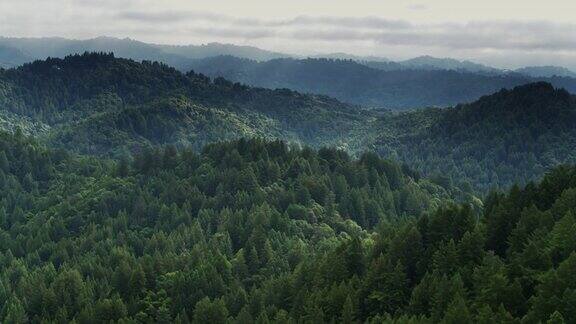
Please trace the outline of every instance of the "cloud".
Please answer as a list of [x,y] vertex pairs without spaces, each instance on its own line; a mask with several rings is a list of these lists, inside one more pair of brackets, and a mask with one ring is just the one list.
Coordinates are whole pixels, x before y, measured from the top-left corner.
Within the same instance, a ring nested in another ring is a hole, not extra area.
[[[175,0],[160,3],[153,0],[5,0],[0,2],[0,36],[61,36],[71,38],[89,38],[103,35],[132,38],[144,41],[168,44],[184,44],[210,42],[224,42],[258,46],[278,51],[286,51],[298,54],[313,54],[318,52],[345,51],[362,55],[384,55],[396,57],[426,54],[445,56],[488,57],[486,53],[490,53],[492,58],[499,55],[514,64],[513,57],[521,55],[527,62],[529,57],[537,57],[539,63],[547,56],[551,64],[561,57],[565,62],[576,56],[576,24],[571,22],[555,22],[551,20],[462,20],[457,22],[445,20],[392,19],[373,15],[357,16],[312,14],[309,10],[306,15],[275,15],[246,16],[229,14],[233,10],[210,11],[207,5],[200,6],[184,5]],[[424,1],[413,0],[411,5],[401,5],[406,12],[422,10],[436,11],[439,6],[426,7]],[[213,0],[215,9],[222,0]]]
[[273,28],[286,27],[311,26],[315,25],[356,28],[374,28],[397,29],[404,29],[412,27],[412,24],[403,20],[386,19],[372,16],[362,17],[343,17],[321,16],[309,16],[303,15],[288,19],[280,19],[276,20],[251,18],[242,18],[205,12],[189,11],[182,12],[166,11],[124,11],[116,15],[116,18],[125,20],[138,21],[143,23],[166,22],[177,24],[194,20],[232,24],[241,28],[252,27],[269,27]]
[[298,16],[291,19],[271,19],[241,18],[205,12],[176,12],[168,11],[162,12],[126,11],[118,14],[116,18],[144,24],[157,23],[172,25],[176,28],[189,31],[197,35],[201,32],[207,36],[214,36],[230,39],[238,38],[249,39],[275,38],[295,41],[372,42],[376,44],[389,45],[443,47],[449,49],[510,50],[576,51],[576,24],[561,24],[543,21],[476,21],[465,23],[416,24],[405,20],[394,20],[377,17]]
[[241,20],[223,15],[205,12],[185,11],[158,11],[154,12],[148,11],[123,11],[115,15],[117,19],[137,22],[142,23],[156,23],[160,22],[173,24],[178,23],[197,20],[213,22],[225,22],[240,23]]
[[[127,11],[129,12],[124,12],[118,15],[119,19],[135,21],[141,22],[158,23],[172,22],[179,21],[185,19],[190,19],[190,13],[172,12],[155,13],[151,13],[136,11]],[[209,17],[202,17],[207,19]]]
[[422,4],[412,4],[407,6],[407,7],[409,10],[418,11],[422,11],[427,10],[430,8],[426,5]]
[[315,17],[307,16],[300,16],[286,22],[282,25],[298,26],[307,25],[319,25],[339,27],[345,27],[357,29],[360,28],[383,29],[396,29],[394,30],[413,28],[413,26],[410,22],[403,20],[394,20],[371,16],[361,17],[341,17],[319,16]]
[[192,28],[187,32],[200,36],[219,37],[231,39],[252,39],[271,38],[279,36],[278,34],[273,31],[262,29],[243,29],[212,27],[208,28],[204,27],[198,27]]

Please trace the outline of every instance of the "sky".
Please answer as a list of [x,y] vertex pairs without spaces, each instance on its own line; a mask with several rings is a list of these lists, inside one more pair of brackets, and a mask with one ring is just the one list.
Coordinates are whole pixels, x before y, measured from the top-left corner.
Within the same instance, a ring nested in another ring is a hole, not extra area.
[[398,60],[423,55],[466,59],[502,68],[515,68],[527,65],[563,65],[576,71],[576,0],[393,0],[265,0],[0,0],[0,36],[17,37],[50,37],[55,36],[78,39],[86,39],[100,36],[127,37],[141,41],[165,44],[198,44],[216,42],[249,45],[280,52],[302,55],[342,52],[358,55],[380,56]]

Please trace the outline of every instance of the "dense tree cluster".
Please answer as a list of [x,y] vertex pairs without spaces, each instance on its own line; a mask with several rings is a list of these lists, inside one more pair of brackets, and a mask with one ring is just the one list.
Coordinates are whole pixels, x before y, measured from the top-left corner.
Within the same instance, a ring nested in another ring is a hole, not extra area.
[[[149,145],[174,145],[178,147],[192,147],[197,150],[214,141],[251,137],[283,140],[317,148],[325,146],[338,147],[358,156],[367,150],[405,163],[444,187],[455,186],[466,194],[476,192],[485,193],[493,187],[506,189],[515,183],[523,184],[541,177],[548,169],[561,163],[576,163],[572,147],[576,147],[576,101],[573,96],[546,83],[530,84],[484,97],[476,102],[446,109],[428,109],[402,113],[362,110],[323,96],[307,95],[284,89],[272,90],[249,87],[220,78],[211,79],[201,74],[191,72],[184,74],[163,64],[145,61],[140,63],[130,60],[116,58],[111,54],[88,53],[59,59],[49,59],[24,65],[20,68],[0,71],[0,129],[12,131],[19,127],[27,134],[32,134],[48,144],[87,154],[119,157]],[[309,60],[322,65],[336,64],[331,60]],[[316,82],[329,83],[327,79]],[[321,68],[318,75],[324,75]]]
[[[343,273],[359,271],[364,261],[363,248],[371,239],[370,229],[381,223],[417,218],[449,199],[446,191],[395,164],[368,154],[355,161],[344,152],[332,149],[313,150],[291,147],[284,143],[248,140],[209,145],[199,154],[169,146],[163,149],[148,148],[135,155],[114,161],[76,156],[64,151],[47,150],[19,133],[0,135],[0,274],[0,292],[1,318],[8,323],[51,321],[103,322],[121,319],[140,322],[215,321],[232,318],[297,318],[301,315],[292,312],[300,298],[288,292],[299,287],[290,279],[323,255],[335,255],[342,249],[353,254]],[[272,302],[270,293],[287,295]],[[344,247],[354,241],[355,247]]]
[[198,147],[215,140],[252,136],[279,138],[315,146],[340,144],[353,126],[360,124],[364,119],[355,113],[355,108],[324,96],[304,95],[288,90],[271,90],[249,87],[220,78],[213,79],[191,72],[184,74],[161,63],[145,61],[141,63],[125,59],[115,58],[113,54],[99,53],[87,53],[63,58],[52,58],[23,65],[19,68],[0,71],[0,108],[23,117],[23,128],[34,128],[29,123],[40,122],[52,127],[45,137],[51,142],[80,152],[93,154],[114,153],[145,144],[193,144]]
[[508,90],[504,90],[473,103],[443,110],[439,109],[424,110],[395,116],[384,116],[374,128],[385,130],[376,141],[375,147],[383,156],[392,156],[407,163],[412,167],[432,177],[439,175],[459,185],[467,187],[471,184],[475,189],[485,192],[494,187],[508,188],[515,183],[524,184],[532,180],[540,178],[547,170],[559,164],[565,163],[576,164],[575,150],[576,142],[576,98],[562,89],[556,89],[546,83],[535,83]]
[[282,142],[244,140],[207,145],[201,154],[172,147],[144,149],[134,156],[115,160],[81,157],[62,151],[47,150],[20,134],[0,136],[0,317],[5,323],[44,322],[202,323],[249,322],[396,322],[400,323],[535,322],[574,320],[576,245],[573,235],[576,224],[576,168],[561,167],[548,174],[540,184],[512,188],[508,194],[490,193],[481,215],[468,205],[452,204],[445,190],[407,169],[367,153],[356,161],[341,151],[330,149],[314,150],[291,147]]
[[[267,323],[379,322],[402,323],[559,323],[576,321],[576,239],[576,167],[561,166],[549,171],[539,184],[529,181],[562,162],[574,162],[576,108],[574,97],[543,82],[503,91],[474,103],[446,110],[427,110],[402,114],[354,112],[354,108],[328,98],[299,94],[292,91],[251,88],[219,78],[213,80],[196,73],[183,74],[162,64],[116,59],[112,54],[87,54],[30,63],[18,69],[0,70],[0,126],[10,133],[0,132],[0,323]],[[491,185],[510,186],[517,181],[526,187],[512,186],[507,193],[492,190],[483,202],[474,196],[475,188],[485,192]],[[404,166],[370,153],[348,155],[368,146],[405,162]],[[325,148],[313,149],[299,143],[320,147],[324,144],[340,144],[345,149]],[[292,145],[274,138],[290,138]]]

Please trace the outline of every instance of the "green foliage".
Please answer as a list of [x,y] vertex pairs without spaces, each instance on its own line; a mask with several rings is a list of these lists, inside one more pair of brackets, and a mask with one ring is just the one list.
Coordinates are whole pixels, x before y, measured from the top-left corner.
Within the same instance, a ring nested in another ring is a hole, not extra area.
[[[13,323],[50,321],[109,322],[136,320],[142,322],[169,323],[176,321],[225,322],[229,319],[267,321],[277,318],[308,318],[312,321],[338,319],[362,320],[359,285],[352,282],[368,275],[368,247],[374,243],[370,233],[379,224],[420,217],[438,201],[451,200],[446,192],[420,183],[392,162],[376,158],[355,160],[342,151],[300,149],[279,141],[242,140],[207,145],[200,154],[170,146],[163,148],[147,148],[132,157],[123,156],[118,160],[79,156],[64,151],[47,149],[21,134],[11,135],[2,132],[0,136],[0,251],[2,320]],[[389,276],[389,281],[376,286],[397,287],[396,277],[405,277],[403,268],[385,268],[369,275],[376,280]],[[417,212],[404,207],[402,195],[408,186],[426,208]],[[395,296],[400,298],[382,309],[391,310],[408,299],[408,281],[404,281]],[[309,280],[323,289],[309,296],[297,282]],[[358,202],[343,209],[352,193]],[[414,261],[413,257],[407,252],[398,259]],[[321,260],[322,272],[314,269],[316,260]],[[370,293],[378,301],[382,300],[375,291]],[[374,205],[376,212],[364,207]],[[391,187],[388,179],[395,179]]]
[[[244,137],[286,140],[300,147],[306,145],[316,148],[327,146],[337,147],[359,157],[367,149],[405,163],[412,178],[428,177],[430,182],[452,192],[460,201],[473,202],[478,210],[482,206],[473,193],[484,193],[493,188],[505,189],[515,183],[522,185],[540,177],[550,168],[562,163],[576,163],[573,152],[576,118],[574,97],[545,83],[530,84],[484,97],[473,103],[446,109],[427,109],[402,113],[363,110],[327,97],[300,93],[284,89],[271,90],[249,87],[220,78],[212,79],[193,72],[184,74],[163,64],[144,61],[140,63],[101,53],[87,53],[59,59],[47,59],[0,72],[0,129],[34,135],[47,144],[82,153],[119,157],[151,147],[174,145],[179,148],[190,147],[198,150],[210,143]],[[373,202],[361,200],[356,192],[351,192],[341,208],[359,210],[358,218],[369,218],[382,212]],[[417,213],[427,208],[408,186],[401,194],[403,209]],[[382,164],[378,169],[388,168],[388,178],[380,184],[396,189],[395,171]],[[349,64],[319,60],[309,60],[311,65]],[[340,79],[334,77],[318,84],[333,84]],[[419,71],[426,73],[459,73],[454,71]],[[368,164],[373,158],[368,154],[361,157]],[[307,167],[295,162],[294,171]],[[411,91],[421,93],[424,89]],[[369,219],[360,222],[363,226]]]
[[[193,126],[220,128],[227,122],[202,120],[202,115],[251,111],[289,124],[304,137],[313,138],[317,126],[326,137],[344,130],[326,124],[300,128],[298,122],[309,118],[312,124],[334,112],[346,120],[345,106],[330,111],[319,99],[283,90],[275,91],[248,88],[219,79],[211,81],[197,74],[183,75],[159,64],[118,60],[109,55],[90,54],[36,63],[0,73],[13,82],[5,107],[51,124],[55,130],[44,142],[77,145],[78,151],[105,152],[115,147],[119,159],[78,155],[62,149],[46,148],[17,129],[12,134],[0,133],[0,321],[8,323],[78,323],[302,322],[479,323],[510,322],[573,322],[576,318],[576,245],[573,237],[576,213],[576,167],[560,166],[549,172],[540,183],[512,187],[507,193],[493,192],[481,203],[467,191],[453,188],[458,179],[443,171],[428,179],[416,171],[369,153],[354,159],[344,151],[331,148],[314,149],[263,139],[241,139],[210,144],[193,140],[172,144]],[[470,131],[498,112],[490,107],[509,95],[513,103],[525,100],[527,120],[544,119],[552,125],[554,112],[570,123],[572,97],[541,84],[501,94],[481,100],[482,112],[459,107],[459,117],[442,116],[446,130],[458,130],[449,125],[467,120]],[[109,125],[103,132],[118,130],[120,137],[94,133],[94,142],[84,147],[73,129],[96,130]],[[558,104],[541,113],[540,98]],[[514,125],[518,113],[497,117]],[[99,102],[94,113],[81,107]],[[570,125],[558,123],[558,132],[568,131]],[[449,136],[432,126],[434,136]],[[230,107],[230,102],[244,102],[240,107]],[[218,104],[222,110],[201,108]],[[542,94],[531,96],[532,87]],[[296,107],[290,112],[277,108]],[[130,80],[138,72],[143,77]]]
[[110,153],[121,155],[125,151],[148,145],[175,144],[179,146],[193,146],[198,149],[211,142],[248,136],[252,137],[279,138],[318,147],[326,144],[341,145],[348,142],[345,136],[353,127],[362,123],[366,119],[357,114],[354,107],[324,96],[304,95],[288,90],[269,90],[249,87],[220,78],[212,80],[203,75],[191,72],[184,74],[163,64],[146,61],[139,63],[131,60],[115,58],[113,54],[87,53],[81,55],[71,55],[63,59],[53,58],[26,64],[18,68],[0,72],[0,128],[13,131],[18,125],[28,133],[39,134],[49,142],[78,152],[94,154]]
[[470,184],[477,190],[484,192],[494,188],[508,188],[514,184],[526,184],[530,181],[540,178],[547,170],[562,163],[576,164],[576,156],[571,148],[575,146],[576,100],[565,90],[555,89],[548,83],[534,83],[486,96],[475,102],[446,109],[429,109],[400,114],[382,116],[372,127],[374,132],[380,132],[375,141],[379,153],[384,156],[392,156],[404,162],[425,175],[430,175],[434,182],[441,185],[451,181],[464,190]]

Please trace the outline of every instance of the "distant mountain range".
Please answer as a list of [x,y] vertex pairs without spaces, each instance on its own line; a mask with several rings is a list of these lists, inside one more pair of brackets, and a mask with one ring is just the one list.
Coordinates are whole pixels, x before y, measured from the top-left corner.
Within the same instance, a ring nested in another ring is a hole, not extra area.
[[506,71],[467,61],[426,56],[395,62],[382,57],[349,55],[344,53],[327,54],[325,58],[300,58],[247,46],[213,43],[202,45],[179,46],[150,44],[129,39],[100,37],[87,40],[72,40],[61,38],[0,38],[0,66],[8,68],[38,59],[50,57],[63,57],[72,53],[97,52],[113,52],[117,57],[163,62],[184,72],[192,70],[213,77],[221,76],[229,80],[255,86],[273,89],[284,88],[306,93],[314,93],[331,96],[345,102],[370,108],[407,109],[422,107],[443,107],[472,101],[503,88],[508,88],[532,82],[544,81],[576,93],[576,79],[574,73],[564,68],[556,67],[528,67],[514,71]]
[[21,50],[11,47],[4,45],[0,45],[0,67],[5,68],[10,68],[18,66],[33,60],[32,58],[25,55]]
[[516,72],[529,76],[534,77],[552,77],[556,76],[563,77],[576,78],[576,73],[568,69],[563,67],[551,66],[535,66],[531,67],[528,67],[517,69]]
[[484,73],[498,74],[502,73],[502,70],[469,61],[463,61],[447,58],[437,58],[429,56],[422,56],[399,62],[403,66],[408,68],[430,70],[449,70],[469,72]]
[[49,57],[62,57],[72,54],[81,54],[85,52],[113,52],[117,57],[130,58],[136,60],[148,60],[162,62],[181,69],[191,60],[221,55],[228,55],[262,61],[289,56],[284,54],[272,52],[249,46],[240,46],[228,44],[212,43],[201,45],[194,45],[182,46],[150,44],[126,38],[122,39],[110,37],[101,37],[85,40],[74,40],[62,38],[0,38],[0,59],[4,52],[12,51],[14,58],[8,61],[5,67],[9,67],[38,59],[45,59]]
[[[104,36],[85,40],[76,40],[57,37],[45,38],[16,38],[0,37],[0,58],[4,59],[0,66],[8,67],[21,64],[36,59],[44,59],[48,57],[63,57],[70,54],[81,54],[86,51],[91,52],[114,52],[117,57],[131,58],[137,60],[153,60],[162,62],[178,68],[188,60],[227,55],[259,61],[265,61],[281,58],[325,58],[356,61],[374,67],[385,69],[413,69],[436,70],[451,70],[482,73],[507,73],[511,71],[499,69],[465,60],[458,60],[450,58],[438,58],[427,55],[421,56],[406,60],[394,61],[387,58],[376,56],[363,56],[344,53],[332,53],[301,56],[270,51],[251,46],[243,46],[230,44],[212,43],[197,45],[163,45],[146,43],[127,38],[122,39]],[[516,72],[534,77],[547,77],[558,76],[575,77],[576,73],[564,67],[550,66],[535,66],[517,69]],[[7,52],[11,59],[6,61]]]
[[[254,86],[270,88],[287,88],[302,92],[328,95],[343,101],[371,108],[404,109],[420,107],[443,107],[476,100],[482,96],[499,90],[537,81],[547,81],[558,87],[562,87],[572,92],[576,92],[576,79],[564,77],[529,77],[519,73],[489,73],[487,68],[481,73],[470,72],[463,69],[439,69],[429,68],[434,60],[415,60],[413,64],[422,64],[423,68],[397,67],[401,63],[389,62],[358,62],[351,60],[325,59],[295,59],[289,58],[277,59],[261,62],[229,56],[220,56],[194,61],[188,68],[212,77],[220,76],[230,80]],[[446,66],[457,66],[453,61],[441,61]]]

